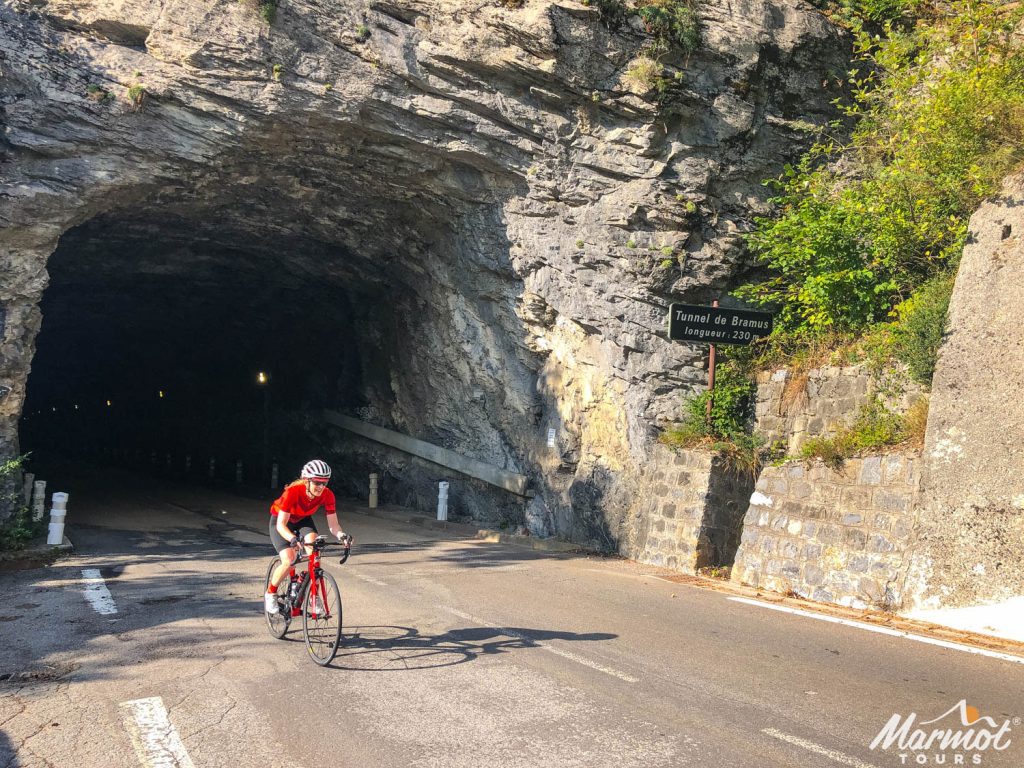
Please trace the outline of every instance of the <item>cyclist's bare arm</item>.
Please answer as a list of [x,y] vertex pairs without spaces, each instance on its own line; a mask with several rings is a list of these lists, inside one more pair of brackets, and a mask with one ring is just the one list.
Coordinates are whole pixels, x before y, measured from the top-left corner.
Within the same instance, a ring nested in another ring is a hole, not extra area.
[[345,534],[339,524],[336,511],[332,513],[327,513],[326,516],[329,528],[332,534],[340,541]]
[[286,526],[291,516],[287,513],[279,509],[276,518],[276,525],[277,531],[285,541],[290,541],[295,534]]
[[[286,526],[290,519],[290,515],[282,510],[278,510],[276,527],[279,534],[286,541],[291,542],[294,538],[295,542],[293,545],[297,553],[301,555],[304,551],[308,555],[310,541],[305,542],[305,547],[302,546],[303,542]],[[314,535],[310,534],[311,538]]]

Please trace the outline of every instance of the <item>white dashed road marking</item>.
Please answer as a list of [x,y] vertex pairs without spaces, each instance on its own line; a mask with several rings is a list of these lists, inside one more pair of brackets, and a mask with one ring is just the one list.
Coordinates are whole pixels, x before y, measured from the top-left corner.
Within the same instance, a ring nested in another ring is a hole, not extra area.
[[387,587],[387,583],[366,575],[357,572],[353,572],[351,575],[361,580],[378,586]]
[[445,609],[456,616],[483,626],[494,627],[500,633],[529,643],[534,646],[554,654],[630,683],[636,683],[639,679],[620,671],[604,666],[574,653],[541,643],[523,634],[504,627],[498,627],[493,623],[449,607]]
[[876,766],[840,752],[832,750],[804,739],[784,733],[775,729],[762,729],[763,733],[785,742],[798,746],[807,750],[826,757],[839,763],[856,768],[876,768]]
[[85,584],[84,596],[97,613],[105,615],[116,614],[117,609],[111,594],[104,581],[98,569],[83,569],[82,573]]
[[1024,664],[1024,657],[1003,653],[915,634],[900,630],[868,624],[817,613],[762,602],[745,598],[735,597],[730,597],[729,600],[759,607],[788,613],[805,617],[906,639],[950,649],[1002,660],[1020,664]]
[[138,756],[144,768],[195,768],[176,730],[170,720],[160,696],[123,702],[120,706],[123,712],[125,724],[132,738]]

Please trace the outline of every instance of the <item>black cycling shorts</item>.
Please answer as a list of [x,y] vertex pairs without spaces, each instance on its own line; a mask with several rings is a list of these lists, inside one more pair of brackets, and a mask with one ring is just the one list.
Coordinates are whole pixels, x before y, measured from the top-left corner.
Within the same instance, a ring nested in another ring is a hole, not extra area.
[[[305,541],[306,535],[310,533],[319,534],[311,516],[295,521],[289,521],[286,526],[294,534],[298,536],[300,540]],[[276,516],[270,516],[269,532],[271,540],[276,552],[280,553],[283,550],[291,547],[290,543],[286,540],[282,538],[277,529],[277,520]]]

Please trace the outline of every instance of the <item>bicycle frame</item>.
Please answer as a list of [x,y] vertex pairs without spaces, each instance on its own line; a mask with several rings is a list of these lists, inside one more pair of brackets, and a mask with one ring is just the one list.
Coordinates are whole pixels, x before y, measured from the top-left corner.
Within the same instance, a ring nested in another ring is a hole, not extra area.
[[[301,616],[304,596],[307,589],[312,589],[313,606],[317,606],[316,597],[321,597],[319,604],[327,608],[327,614],[330,614],[330,606],[326,606],[326,600],[322,598],[325,591],[323,585],[321,559],[322,536],[313,543],[319,546],[312,546],[310,554],[306,556],[300,555],[292,564],[289,570],[289,585],[296,580],[300,580],[299,588],[290,607],[290,614],[292,618]],[[303,562],[307,562],[307,566],[300,576],[295,568]],[[348,548],[340,563],[344,563],[348,557]],[[318,613],[314,612],[312,616],[316,617]]]

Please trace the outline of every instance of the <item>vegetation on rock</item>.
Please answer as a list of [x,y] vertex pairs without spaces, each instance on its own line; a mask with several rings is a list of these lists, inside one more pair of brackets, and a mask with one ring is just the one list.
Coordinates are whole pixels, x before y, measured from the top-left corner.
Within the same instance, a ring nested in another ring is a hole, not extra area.
[[46,521],[33,521],[28,509],[24,504],[20,489],[21,467],[26,457],[22,456],[0,462],[0,492],[4,495],[0,502],[0,509],[13,509],[13,513],[0,525],[0,551],[22,550],[28,542],[42,535],[46,528]]
[[[930,379],[952,281],[967,234],[967,221],[982,199],[996,192],[1002,179],[1024,161],[1024,57],[1016,33],[1024,16],[1022,8],[990,2],[957,2],[941,5],[876,1],[848,3],[844,18],[853,30],[860,66],[849,73],[854,100],[843,109],[856,123],[849,140],[826,132],[802,160],[774,181],[778,214],[758,220],[747,241],[760,262],[768,268],[771,277],[736,291],[741,298],[776,310],[776,328],[771,346],[793,348],[831,338],[835,347],[878,334],[887,341],[860,347],[905,362],[919,381]],[[909,10],[920,14],[916,24],[906,21]],[[880,32],[870,32],[870,21],[882,21]]]

